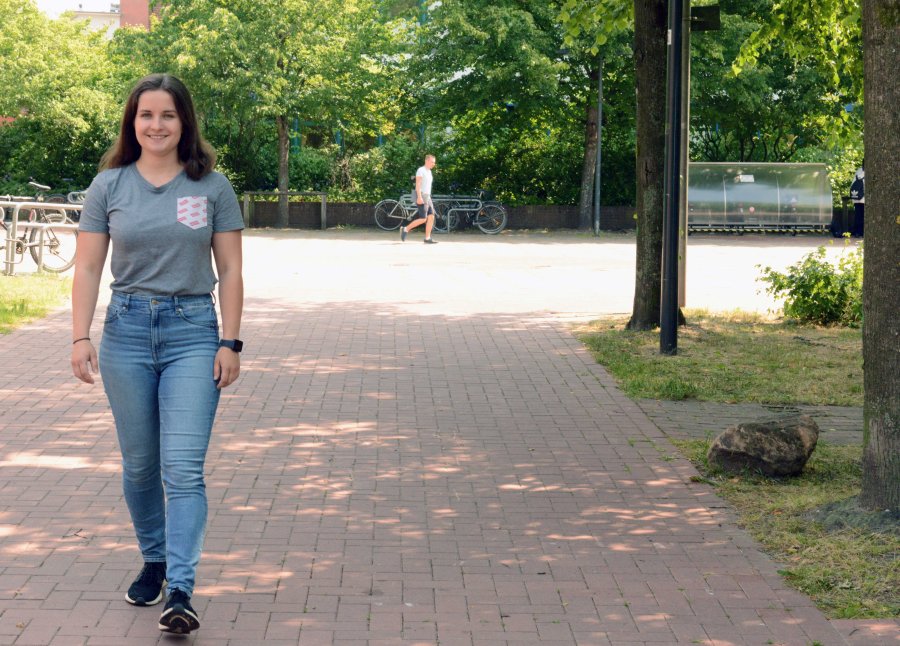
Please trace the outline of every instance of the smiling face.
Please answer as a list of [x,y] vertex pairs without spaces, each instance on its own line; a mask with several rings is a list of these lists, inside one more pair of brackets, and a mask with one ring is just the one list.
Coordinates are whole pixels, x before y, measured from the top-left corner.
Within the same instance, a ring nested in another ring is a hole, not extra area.
[[144,91],[139,98],[134,123],[135,136],[141,148],[141,154],[161,158],[173,157],[178,160],[178,147],[182,133],[182,124],[173,97],[168,91],[160,89]]

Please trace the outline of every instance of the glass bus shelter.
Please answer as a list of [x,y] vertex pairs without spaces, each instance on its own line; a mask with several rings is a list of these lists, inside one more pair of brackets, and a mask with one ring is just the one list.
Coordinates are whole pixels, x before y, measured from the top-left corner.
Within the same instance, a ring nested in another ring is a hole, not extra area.
[[690,163],[688,174],[688,231],[776,231],[787,232],[828,230],[832,220],[832,192],[825,165],[808,163],[754,163],[719,162],[715,163]]

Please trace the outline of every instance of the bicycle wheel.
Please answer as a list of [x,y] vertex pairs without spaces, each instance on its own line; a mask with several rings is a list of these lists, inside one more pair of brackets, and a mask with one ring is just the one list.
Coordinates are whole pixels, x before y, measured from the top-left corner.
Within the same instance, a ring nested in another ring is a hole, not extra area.
[[434,231],[440,233],[448,233],[449,231],[457,228],[459,221],[459,216],[455,213],[449,213],[452,207],[452,204],[440,203],[435,206],[435,218],[433,228]]
[[504,229],[507,223],[507,214],[504,208],[497,204],[485,204],[475,220],[475,223],[482,232],[486,234],[498,234]]
[[378,203],[375,208],[375,221],[377,226],[383,230],[388,231],[396,230],[406,218],[406,213],[397,200],[385,199]]
[[[73,229],[66,229],[50,226],[44,230],[43,247],[43,261],[40,266],[42,270],[53,273],[62,273],[74,265],[77,231]],[[61,211],[46,211],[42,209],[38,214],[37,221],[42,223],[53,224],[73,224],[74,222]],[[36,264],[40,262],[40,230],[32,229],[29,235],[29,250],[33,259]]]

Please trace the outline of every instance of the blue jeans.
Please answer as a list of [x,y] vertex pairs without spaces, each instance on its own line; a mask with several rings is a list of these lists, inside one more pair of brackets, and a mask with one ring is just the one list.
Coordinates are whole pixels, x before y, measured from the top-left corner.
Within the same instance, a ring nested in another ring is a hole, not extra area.
[[204,478],[204,464],[220,392],[213,378],[214,359],[218,349],[218,324],[211,296],[149,297],[113,292],[105,321],[99,356],[100,371],[115,421],[123,462],[123,489],[144,561],[167,562],[168,592],[177,588],[192,595],[206,527],[207,501]]

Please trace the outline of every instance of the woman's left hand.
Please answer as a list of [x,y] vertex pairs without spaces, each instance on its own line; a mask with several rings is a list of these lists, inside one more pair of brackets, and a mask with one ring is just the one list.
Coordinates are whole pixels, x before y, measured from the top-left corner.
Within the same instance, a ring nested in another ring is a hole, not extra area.
[[221,390],[234,382],[238,377],[240,373],[240,355],[228,348],[222,347],[217,352],[214,363],[214,378],[217,383],[217,388]]

